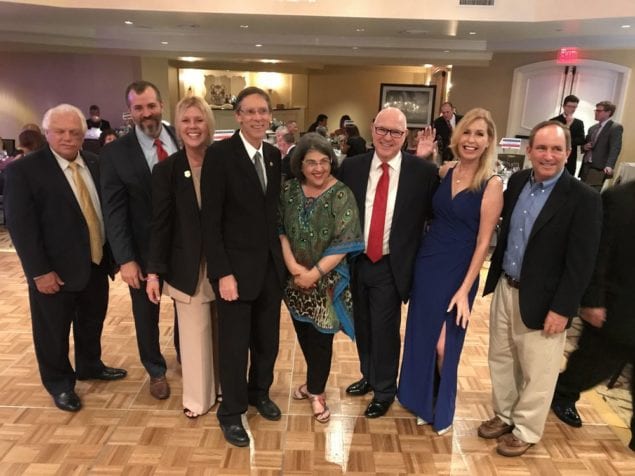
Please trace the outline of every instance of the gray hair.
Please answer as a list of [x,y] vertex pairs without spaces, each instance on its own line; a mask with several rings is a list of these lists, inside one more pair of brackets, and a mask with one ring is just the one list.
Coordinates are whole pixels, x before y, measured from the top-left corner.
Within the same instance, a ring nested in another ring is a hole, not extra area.
[[82,133],[85,134],[87,130],[87,126],[86,119],[84,115],[80,109],[72,105],[63,103],[53,107],[47,110],[44,115],[42,121],[42,128],[46,133],[49,129],[52,116],[58,114],[65,114],[69,113],[74,114],[78,117],[82,129]]

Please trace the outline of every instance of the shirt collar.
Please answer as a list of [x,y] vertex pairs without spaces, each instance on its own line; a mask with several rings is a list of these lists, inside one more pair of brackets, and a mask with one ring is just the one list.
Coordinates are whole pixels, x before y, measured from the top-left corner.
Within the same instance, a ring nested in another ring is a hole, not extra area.
[[[137,138],[141,145],[147,149],[150,149],[154,144],[155,138],[149,136],[143,132],[141,128],[137,125],[135,125],[135,131]],[[163,124],[161,124],[161,129],[159,135],[156,137],[160,139],[163,132]]]
[[[49,147],[51,151],[58,163],[62,169],[62,170],[66,170],[68,167],[71,161],[68,160],[64,158],[53,150],[53,149]],[[74,161],[75,162],[81,167],[85,167],[85,163],[82,158],[80,153],[78,151],[78,153]]]
[[[396,171],[399,171],[402,159],[402,153],[400,150],[394,157],[390,159],[386,162],[389,166],[391,168]],[[381,168],[382,161],[377,155],[375,151],[371,164],[371,171],[376,169]]]
[[262,140],[259,148],[256,148],[248,142],[244,135],[243,134],[241,129],[239,132],[239,136],[241,139],[249,157],[249,158],[253,160],[253,158],[256,152],[259,152],[262,158],[263,156],[264,159]]
[[558,180],[559,180],[561,176],[564,172],[564,167],[559,173],[552,177],[539,183],[535,181],[533,170],[529,179],[530,187],[538,186],[540,188],[547,190],[553,187]]

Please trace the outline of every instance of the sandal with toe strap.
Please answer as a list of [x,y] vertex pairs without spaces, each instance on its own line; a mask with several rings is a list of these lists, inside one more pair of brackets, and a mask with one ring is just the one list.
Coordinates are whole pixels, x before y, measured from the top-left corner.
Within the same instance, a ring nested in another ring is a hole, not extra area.
[[294,390],[292,397],[296,400],[303,400],[308,398],[311,396],[308,391],[307,386],[306,384],[301,384],[298,388]]
[[187,408],[184,408],[183,411],[184,415],[189,419],[195,419],[199,417],[200,415],[192,411]]
[[329,421],[331,414],[326,402],[324,393],[320,395],[310,395],[311,403],[314,414],[314,419],[320,423],[326,423]]

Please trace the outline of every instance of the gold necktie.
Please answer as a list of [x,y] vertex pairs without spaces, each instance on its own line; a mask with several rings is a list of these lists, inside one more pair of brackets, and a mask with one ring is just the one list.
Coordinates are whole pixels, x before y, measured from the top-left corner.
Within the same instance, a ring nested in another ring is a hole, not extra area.
[[90,239],[91,257],[93,263],[100,264],[103,254],[103,248],[101,236],[101,226],[87,187],[80,173],[79,166],[75,161],[69,163],[72,173],[72,177],[77,189],[79,198],[79,204],[87,224]]

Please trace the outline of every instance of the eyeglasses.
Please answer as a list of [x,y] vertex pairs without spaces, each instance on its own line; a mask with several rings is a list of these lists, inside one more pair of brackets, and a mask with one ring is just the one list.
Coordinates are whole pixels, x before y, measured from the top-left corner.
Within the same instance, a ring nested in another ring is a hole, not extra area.
[[239,112],[246,116],[254,116],[258,114],[262,116],[267,115],[269,114],[269,110],[268,108],[248,109],[241,109],[243,108],[239,109]]
[[318,167],[316,166],[321,166],[322,168],[326,168],[331,166],[331,161],[327,159],[323,159],[318,161],[312,160],[306,160],[302,162],[307,166],[307,167],[312,169]]
[[380,135],[381,136],[385,136],[389,134],[393,138],[401,138],[405,133],[405,131],[395,130],[385,128],[381,127],[375,127],[374,129],[376,134]]

